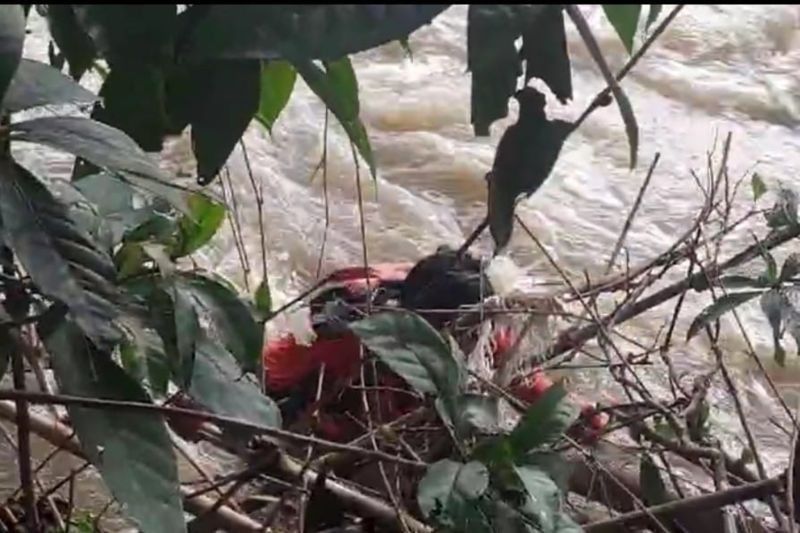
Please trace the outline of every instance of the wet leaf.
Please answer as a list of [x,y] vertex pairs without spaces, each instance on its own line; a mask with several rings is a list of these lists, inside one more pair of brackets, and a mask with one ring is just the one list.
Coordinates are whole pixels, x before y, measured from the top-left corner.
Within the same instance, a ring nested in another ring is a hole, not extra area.
[[293,91],[296,79],[296,72],[292,65],[285,61],[274,60],[262,63],[261,72],[261,83],[259,105],[255,118],[271,133],[274,125],[280,114],[288,102]]
[[256,321],[248,306],[238,297],[237,293],[216,280],[198,274],[182,273],[178,281],[179,285],[191,295],[198,308],[198,311],[210,321],[213,331],[222,344],[236,359],[244,371],[256,371],[259,367],[263,341],[263,328]]
[[26,109],[48,105],[75,104],[88,104],[97,100],[97,96],[54,68],[43,63],[27,59],[22,59],[5,95],[3,102],[3,108],[7,111],[12,113]]
[[554,481],[561,492],[566,494],[569,490],[569,481],[573,468],[572,464],[557,452],[534,452],[527,455],[519,461],[519,465],[531,466],[539,469],[543,471]]
[[746,292],[730,293],[722,296],[713,303],[704,309],[692,322],[687,333],[687,340],[691,339],[707,325],[711,324],[726,313],[762,294],[762,291],[744,291]]
[[531,78],[538,78],[544,81],[561,103],[565,103],[572,98],[571,68],[566,39],[562,6],[556,5],[546,5],[542,10],[531,15],[523,32],[523,43],[520,53],[526,63],[524,80],[526,85]]
[[94,44],[89,36],[79,24],[72,5],[47,4],[46,15],[51,36],[66,59],[69,65],[70,76],[77,81],[91,67],[96,56],[96,52]]
[[[69,416],[85,454],[98,469],[114,497],[122,504],[126,514],[144,531],[156,533],[172,533],[186,531],[180,494],[176,459],[173,453],[173,448],[162,415],[153,412],[113,409],[93,409],[75,406],[68,406]],[[71,322],[63,320],[56,324],[39,324],[39,333],[50,355],[59,389],[63,394],[111,400],[151,403],[151,399],[139,385],[111,360],[110,354],[96,351]]]
[[751,186],[754,200],[757,201],[761,196],[767,192],[767,187],[761,176],[757,173],[753,173],[751,180]]
[[563,434],[575,418],[576,414],[571,406],[564,399],[567,393],[562,383],[556,383],[547,390],[524,414],[508,437],[512,452],[515,461],[520,460],[530,451],[547,444],[557,441]]
[[645,503],[649,506],[665,503],[669,500],[667,490],[665,486],[659,470],[650,454],[646,452],[641,454],[640,467],[640,484]]
[[405,37],[434,18],[449,6],[444,5],[370,4],[366,5],[299,5],[293,6],[269,5],[213,5],[192,34],[184,52],[191,56],[236,59],[295,59],[331,61]]
[[375,160],[366,130],[360,119],[360,106],[357,80],[349,59],[345,57],[337,61],[326,63],[324,71],[308,60],[292,60],[297,71],[308,85],[326,105],[338,120],[363,159],[368,164],[372,177],[376,178]]
[[195,359],[196,344],[201,331],[199,320],[190,295],[184,291],[176,283],[164,282],[156,289],[148,300],[152,326],[158,333],[164,344],[164,350],[173,380],[182,388],[186,388],[190,386]]
[[117,291],[114,283],[116,272],[109,256],[95,246],[76,226],[63,204],[57,201],[43,184],[25,169],[6,160],[0,168],[0,215],[2,219],[4,238],[40,292],[66,305],[77,323],[94,342],[102,347],[119,339],[119,332],[112,322],[117,316]]
[[257,311],[267,318],[272,312],[272,299],[268,279],[264,279],[259,284],[255,292],[255,304]]
[[556,514],[560,508],[558,488],[550,477],[544,471],[532,466],[516,466],[514,469],[527,494],[525,502],[519,509],[534,521],[540,531],[554,531],[556,522]]
[[0,5],[0,96],[4,96],[18,68],[22,55],[25,36],[25,15],[20,5],[16,4]]
[[614,28],[624,45],[629,54],[632,53],[634,39],[636,32],[641,11],[641,5],[626,5],[604,4],[603,9],[607,18]]
[[183,215],[178,223],[179,231],[179,237],[177,245],[171,254],[173,258],[179,258],[190,254],[202,247],[214,236],[224,220],[225,210],[224,206],[200,194],[192,194],[188,199],[190,214]]
[[489,472],[484,465],[478,462],[460,463],[446,459],[432,464],[419,484],[417,495],[417,500],[420,507],[425,516],[443,525],[457,526],[461,531],[467,525],[472,526],[469,530],[476,526],[481,517],[473,515],[475,508],[471,502],[481,497],[488,488],[489,484]]
[[219,343],[202,335],[197,345],[196,357],[189,392],[192,397],[216,414],[240,419],[268,427],[281,427],[281,416],[277,404],[267,396],[261,393],[257,386],[242,378],[241,371],[236,359]]

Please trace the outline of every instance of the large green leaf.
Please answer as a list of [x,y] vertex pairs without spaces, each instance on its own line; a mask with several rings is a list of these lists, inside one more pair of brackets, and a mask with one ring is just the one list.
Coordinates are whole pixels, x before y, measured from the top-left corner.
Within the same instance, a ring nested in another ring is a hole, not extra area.
[[567,393],[562,383],[557,383],[552,386],[538,399],[531,406],[521,418],[508,438],[514,460],[520,460],[531,450],[553,442],[560,438],[575,418],[574,410],[564,399]]
[[525,489],[527,497],[524,504],[519,509],[536,523],[538,530],[543,533],[551,533],[555,531],[557,518],[557,514],[560,510],[559,492],[557,486],[544,470],[531,466],[515,466],[514,470]]
[[116,273],[111,259],[80,232],[62,204],[57,201],[42,183],[25,169],[6,160],[0,167],[0,212],[5,240],[41,292],[67,306],[78,324],[93,341],[103,344],[117,340],[120,334],[111,322],[117,317],[117,291],[113,283]]
[[191,294],[198,307],[198,311],[209,320],[213,331],[225,347],[236,359],[245,371],[253,371],[258,370],[263,343],[263,328],[257,323],[248,307],[234,291],[217,281],[198,274],[183,273],[178,281],[181,288]]
[[21,6],[17,4],[0,5],[0,97],[5,94],[17,69],[21,59],[25,34],[25,16]]
[[225,212],[224,206],[200,194],[193,194],[188,199],[188,203],[191,213],[183,216],[178,222],[179,236],[177,246],[172,252],[172,258],[179,258],[190,254],[199,249],[213,237],[224,220]]
[[607,18],[614,28],[629,53],[632,53],[634,39],[636,32],[641,11],[641,5],[604,4],[603,9]]
[[418,486],[417,500],[421,510],[429,518],[442,525],[454,527],[459,531],[491,531],[484,516],[480,512],[474,502],[487,491],[489,483],[489,472],[483,464],[478,462],[460,463],[445,459],[431,465]]
[[703,310],[692,322],[687,333],[687,340],[692,338],[703,329],[706,325],[711,324],[718,319],[724,314],[732,310],[746,302],[762,294],[762,291],[746,291],[742,292],[725,294]]
[[39,118],[11,124],[11,140],[39,143],[77,155],[100,167],[129,173],[159,180],[166,180],[167,176],[158,166],[156,162],[149,156],[126,134],[115,128],[90,119],[79,117],[60,116]]
[[267,59],[290,58],[337,60],[349,54],[366,50],[405,37],[446,9],[447,5],[370,4],[372,5],[213,5],[201,20],[192,35],[185,52],[195,57]]
[[454,398],[458,394],[460,379],[460,369],[451,352],[450,345],[424,319],[413,313],[406,311],[379,313],[351,324],[350,328],[356,333],[364,344],[417,391],[423,394],[435,394],[442,398]]
[[215,413],[245,420],[253,423],[271,427],[281,427],[281,414],[275,402],[261,392],[256,386],[242,378],[240,367],[230,353],[218,343],[202,336],[198,343],[194,368],[189,393],[196,400]]
[[[186,531],[180,495],[176,458],[162,417],[157,413],[115,409],[93,409],[75,406],[68,406],[69,415],[85,454],[100,471],[105,482],[116,499],[123,504],[126,513],[147,533],[174,533]],[[93,349],[79,330],[71,322],[62,320],[57,324],[40,324],[39,333],[50,355],[59,389],[63,394],[121,401],[151,402],[141,386],[112,361],[110,355]]]
[[296,80],[296,71],[289,62],[274,60],[265,62],[262,67],[259,108],[255,118],[271,133],[277,119],[289,100]]
[[78,22],[72,5],[47,4],[46,9],[46,17],[51,35],[68,62],[70,74],[75,80],[79,80],[82,76],[92,65],[96,56],[96,50],[91,38],[81,27]]
[[23,58],[18,68],[5,95],[2,107],[9,112],[15,112],[30,108],[48,105],[71,104],[88,104],[97,100],[97,96],[69,78],[56,69],[43,63]]
[[310,60],[302,59],[296,59],[292,61],[297,71],[308,85],[320,98],[331,111],[343,127],[351,142],[355,145],[362,157],[367,163],[374,179],[376,174],[374,157],[366,130],[359,117],[360,110],[357,80],[349,59],[345,57],[337,61],[325,63],[325,71],[318,67]]
[[171,280],[167,280],[159,288],[153,292],[148,302],[153,326],[163,341],[166,355],[174,381],[182,387],[188,388],[192,379],[197,341],[201,331],[198,316],[193,304],[191,295]]
[[525,84],[532,78],[538,78],[544,81],[559,100],[564,103],[572,98],[571,68],[566,39],[563,14],[563,8],[558,5],[549,5],[540,10],[535,11],[527,16],[528,20],[525,24],[521,54],[526,63],[525,72]]

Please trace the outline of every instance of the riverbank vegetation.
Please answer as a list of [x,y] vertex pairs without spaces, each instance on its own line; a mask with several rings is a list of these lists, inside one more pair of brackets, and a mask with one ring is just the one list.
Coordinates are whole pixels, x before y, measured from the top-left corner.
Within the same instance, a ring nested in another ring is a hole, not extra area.
[[[263,531],[270,527],[310,531],[461,531],[540,532],[649,530],[714,532],[795,530],[797,416],[771,381],[738,316],[738,307],[757,299],[771,327],[775,361],[784,365],[800,335],[794,299],[800,260],[793,254],[779,264],[772,251],[800,236],[795,190],[769,189],[758,173],[730,176],[727,164],[736,142],[728,135],[686,181],[705,202],[662,254],[636,266],[623,260],[627,234],[661,162],[639,161],[639,125],[623,81],[684,7],[606,5],[602,8],[630,57],[617,73],[609,66],[579,5],[473,5],[468,10],[467,43],[472,125],[476,136],[486,136],[526,85],[545,101],[570,104],[575,93],[564,27],[573,24],[607,85],[572,122],[551,120],[541,109],[518,143],[513,165],[497,161],[487,172],[487,216],[463,245],[464,253],[487,227],[498,254],[519,230],[562,277],[562,285],[547,296],[494,297],[462,312],[456,326],[438,331],[415,312],[367,308],[349,327],[365,347],[359,368],[338,390],[356,391],[362,408],[355,437],[335,440],[322,426],[332,398],[311,392],[313,406],[289,423],[263,383],[264,324],[308,300],[309,292],[286,304],[272,301],[267,256],[268,232],[263,222],[264,185],[247,176],[261,224],[258,236],[243,233],[226,163],[237,145],[249,166],[242,136],[253,121],[270,132],[301,79],[326,106],[325,123],[337,121],[351,142],[356,185],[380,174],[360,112],[358,80],[349,55],[398,42],[414,57],[413,32],[441,14],[449,5],[228,6],[224,5],[0,5],[0,93],[4,94],[0,175],[0,292],[0,374],[11,376],[0,390],[0,417],[14,425],[20,487],[1,508],[0,523],[22,531],[86,531],[98,526],[95,517],[73,508],[72,495],[79,468],[52,486],[41,483],[37,473],[58,454],[72,454],[98,471],[124,516],[144,532]],[[616,106],[628,142],[632,189],[640,189],[613,250],[597,261],[607,265],[605,278],[570,278],[514,210],[546,180],[565,141],[598,107]],[[775,420],[792,452],[784,473],[769,471],[730,368],[733,355],[724,337],[736,335],[775,403]],[[523,394],[535,366],[559,376],[588,367],[605,372],[614,393],[579,410],[566,382],[556,382],[534,397]],[[227,224],[242,257],[242,288],[192,260]],[[36,174],[14,155],[23,142],[74,155],[71,179]],[[194,180],[171,176],[157,159],[166,139],[189,132],[196,165]],[[21,57],[32,8],[48,21],[50,65]],[[190,439],[237,457],[236,466],[211,476],[186,450]],[[631,339],[617,327],[660,306],[672,306],[671,319],[664,328]],[[704,343],[714,363],[691,375],[675,372],[673,361],[687,341]],[[484,364],[482,346],[502,319],[517,333],[502,362]],[[709,293],[712,302],[684,331],[678,326],[687,294]],[[732,231],[755,220],[760,230],[749,247],[731,252],[725,245]],[[414,408],[392,418],[383,391],[412,397]],[[31,458],[31,434],[49,441],[55,449],[43,462]],[[731,407],[728,427],[714,417],[710,390]],[[97,95],[78,84],[89,70],[104,78]],[[191,482],[179,475],[179,461],[197,471]],[[749,187],[753,203],[744,207],[734,202]],[[244,240],[258,241],[259,256],[250,258]],[[327,371],[314,369],[321,392]],[[754,264],[764,264],[761,275],[746,275]],[[379,386],[380,375],[391,375],[393,386]],[[359,209],[362,237],[370,223]],[[541,338],[541,325],[552,326],[552,336]],[[359,159],[370,175],[360,176]]]

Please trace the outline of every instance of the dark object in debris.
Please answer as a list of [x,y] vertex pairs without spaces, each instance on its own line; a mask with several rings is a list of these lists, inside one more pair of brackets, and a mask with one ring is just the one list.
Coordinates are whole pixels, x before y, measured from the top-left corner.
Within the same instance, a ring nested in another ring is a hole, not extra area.
[[416,311],[432,325],[439,329],[458,317],[458,309],[463,306],[476,305],[494,292],[488,279],[481,271],[481,262],[467,253],[459,258],[456,251],[447,246],[440,246],[435,253],[420,260],[412,269],[406,278],[401,291],[400,302],[402,307]]

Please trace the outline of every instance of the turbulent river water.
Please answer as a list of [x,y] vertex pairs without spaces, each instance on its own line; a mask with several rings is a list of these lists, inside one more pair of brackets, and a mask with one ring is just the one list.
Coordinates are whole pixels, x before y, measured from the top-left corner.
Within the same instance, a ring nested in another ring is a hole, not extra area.
[[[800,189],[800,134],[800,6],[711,6],[687,6],[624,82],[640,126],[640,163],[634,171],[628,170],[628,145],[616,106],[600,109],[569,140],[550,180],[517,210],[569,275],[601,274],[655,152],[662,158],[625,243],[632,265],[658,255],[689,227],[704,199],[690,173],[705,175],[707,153],[715,146],[718,155],[725,135],[733,133],[729,169],[733,179],[756,169],[773,190],[780,181]],[[361,165],[369,261],[413,261],[444,243],[460,244],[485,211],[484,173],[490,168],[498,136],[513,117],[495,124],[490,138],[475,138],[469,120],[470,82],[466,67],[466,6],[456,6],[410,37],[411,59],[394,42],[353,59],[360,86],[361,114],[377,157],[378,179],[374,183]],[[263,184],[269,273],[275,299],[284,299],[313,280],[325,228],[326,211],[321,174],[310,181],[323,149],[324,107],[300,81],[271,136],[254,124],[244,139],[255,179]],[[345,136],[332,119],[327,142],[329,226],[322,271],[363,261],[353,158]],[[767,420],[780,413],[744,352],[746,346],[731,321],[725,323],[725,349],[736,363],[735,374],[748,413],[771,470],[785,465],[787,437]],[[757,304],[742,309],[742,318],[756,350],[791,405],[796,405],[800,369],[790,339],[788,368],[778,370],[771,360],[771,336]],[[574,119],[604,84],[575,31],[567,24],[576,98],[569,106],[550,106],[551,114]],[[260,280],[258,216],[241,151],[237,149],[229,162],[253,274],[251,284]],[[522,231],[516,231],[509,254],[524,273],[523,282],[531,286],[560,280],[558,274]],[[213,244],[202,261],[242,283],[239,255],[228,231]],[[628,56],[598,8],[585,8],[588,19],[612,68],[619,68]],[[668,320],[673,308],[667,304],[621,327],[628,335],[648,340]],[[66,155],[23,149],[20,156],[49,176],[68,176],[71,161]],[[678,347],[675,360],[681,371],[709,368],[708,346],[695,341]],[[193,171],[188,139],[182,138],[165,149],[164,166],[185,174]],[[718,394],[711,415],[730,435],[735,450],[739,426],[727,395]],[[33,15],[25,56],[46,61],[47,37],[43,20]],[[723,250],[737,250],[766,233],[760,219],[735,231]],[[573,378],[585,389],[598,391],[607,386],[599,372],[583,371]],[[703,295],[689,294],[680,325],[682,329],[708,301]],[[748,210],[752,200],[749,185],[741,188],[736,209]],[[653,368],[651,378],[664,378],[664,368]],[[86,84],[97,90],[99,80],[89,78]],[[790,244],[777,255],[781,257],[797,244]],[[487,239],[477,248],[489,252]]]

